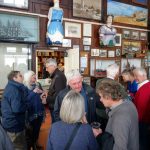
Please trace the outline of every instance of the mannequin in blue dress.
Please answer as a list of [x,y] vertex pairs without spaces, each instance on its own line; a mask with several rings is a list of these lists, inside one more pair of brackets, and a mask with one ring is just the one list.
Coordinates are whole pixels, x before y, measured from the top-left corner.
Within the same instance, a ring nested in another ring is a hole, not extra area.
[[48,18],[49,20],[47,26],[47,32],[46,36],[47,40],[47,44],[52,45],[61,45],[63,40],[64,33],[62,23],[63,15],[63,11],[59,6],[59,0],[54,0],[54,6],[49,9]]
[[116,30],[112,25],[113,20],[113,16],[112,15],[108,15],[107,18],[106,25],[101,26],[99,30],[100,45],[111,46],[115,46],[116,43],[115,38],[116,34]]

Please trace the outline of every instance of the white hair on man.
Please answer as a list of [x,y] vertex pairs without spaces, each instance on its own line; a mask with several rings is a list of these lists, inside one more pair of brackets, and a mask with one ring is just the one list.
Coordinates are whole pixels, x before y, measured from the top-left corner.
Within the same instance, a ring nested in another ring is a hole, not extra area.
[[62,102],[62,104],[60,110],[60,116],[61,120],[65,122],[70,124],[80,122],[83,117],[85,114],[85,109],[84,100],[83,96],[79,93],[73,90],[72,90],[67,93],[67,94],[64,98]]
[[134,74],[138,74],[143,76],[147,78],[147,73],[145,69],[143,68],[137,68],[133,70]]
[[66,73],[67,84],[68,86],[69,81],[76,78],[81,77],[82,77],[78,69],[73,69],[71,70]]
[[110,65],[106,68],[107,76],[108,78],[115,79],[115,78],[119,73],[119,66],[115,63]]
[[46,63],[49,67],[51,65],[57,67],[57,63],[55,59],[51,58],[50,58],[46,60]]
[[24,75],[24,80],[23,81],[24,85],[28,87],[28,89],[31,89],[30,80],[31,82],[31,77],[36,74],[31,70],[27,71]]

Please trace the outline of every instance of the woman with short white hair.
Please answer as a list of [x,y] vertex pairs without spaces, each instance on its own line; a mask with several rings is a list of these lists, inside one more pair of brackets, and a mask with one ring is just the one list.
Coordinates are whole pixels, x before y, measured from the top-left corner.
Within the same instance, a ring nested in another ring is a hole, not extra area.
[[[80,93],[73,90],[70,90],[64,98],[60,109],[60,115],[61,121],[55,122],[52,126],[51,130],[49,134],[47,146],[47,150],[62,150],[67,148],[71,150],[97,150],[98,148],[98,146],[95,138],[93,134],[92,129],[89,125],[85,123],[85,111],[84,100]],[[75,135],[72,137],[73,133]],[[73,140],[70,139],[72,138]]]
[[[27,141],[28,149],[31,149],[31,146],[34,150],[38,149],[36,147],[36,143],[38,139],[40,129],[42,121],[43,121],[44,113],[44,105],[42,103],[42,99],[41,101],[40,95],[43,91],[40,84],[36,81],[36,74],[32,71],[30,70],[24,74],[24,82],[23,80],[24,85],[28,88],[28,102],[27,119],[26,121],[28,125],[26,131]],[[29,129],[31,130],[28,130]]]

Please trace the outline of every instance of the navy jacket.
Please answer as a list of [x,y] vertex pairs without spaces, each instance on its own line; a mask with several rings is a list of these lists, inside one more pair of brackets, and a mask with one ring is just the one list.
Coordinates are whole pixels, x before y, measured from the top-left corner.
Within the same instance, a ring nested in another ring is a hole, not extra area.
[[[99,97],[96,93],[94,89],[90,86],[84,83],[83,82],[82,86],[85,92],[87,99],[87,109],[88,107],[87,119],[88,123],[90,123],[94,121],[96,121],[96,103],[100,101],[99,98]],[[60,92],[56,98],[55,104],[54,107],[54,117],[55,121],[56,121],[60,120],[59,115],[60,109],[62,102],[62,101],[65,96],[71,89],[68,85],[64,90],[60,91]]]
[[25,112],[27,108],[26,102],[27,98],[28,90],[24,85],[18,82],[11,80],[12,81],[8,81],[8,83],[6,87],[5,88],[2,100],[1,108],[2,114],[2,125],[5,129],[6,131],[11,132],[20,132],[24,130],[25,124]]

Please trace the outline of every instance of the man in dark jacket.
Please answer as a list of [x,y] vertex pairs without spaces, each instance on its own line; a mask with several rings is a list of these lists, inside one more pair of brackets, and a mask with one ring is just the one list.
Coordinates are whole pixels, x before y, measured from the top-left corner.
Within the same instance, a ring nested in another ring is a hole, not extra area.
[[15,149],[22,150],[26,149],[26,143],[24,131],[25,127],[25,113],[27,108],[26,104],[27,94],[27,88],[22,84],[23,80],[23,78],[22,74],[18,71],[11,71],[8,76],[8,83],[5,88],[2,100],[1,110],[2,112],[2,125],[5,129],[10,137],[14,145]]
[[49,88],[48,95],[46,99],[47,103],[48,103],[49,107],[52,117],[52,121],[54,121],[53,119],[53,115],[54,105],[56,97],[60,91],[66,87],[66,78],[63,72],[60,71],[57,67],[57,63],[55,59],[50,58],[50,60],[49,58],[46,62],[46,71],[48,71],[50,75],[51,81],[50,87]]
[[67,82],[68,86],[63,90],[59,93],[56,99],[54,107],[54,115],[55,121],[56,121],[60,120],[59,115],[60,109],[63,99],[68,92],[72,89],[76,91],[82,93],[80,94],[84,97],[85,105],[86,117],[88,122],[90,123],[96,120],[96,102],[100,101],[99,100],[99,96],[96,93],[94,89],[90,86],[82,82],[82,77],[78,70],[74,69],[76,70],[72,70],[66,74]]

